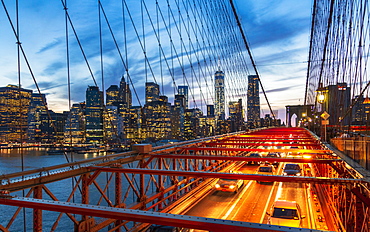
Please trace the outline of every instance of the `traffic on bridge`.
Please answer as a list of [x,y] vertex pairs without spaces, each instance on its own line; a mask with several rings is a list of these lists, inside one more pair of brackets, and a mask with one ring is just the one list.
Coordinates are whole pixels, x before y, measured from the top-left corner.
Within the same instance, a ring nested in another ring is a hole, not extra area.
[[[318,230],[340,231],[343,221],[340,217],[351,212],[338,211],[344,202],[337,195],[341,188],[345,188],[358,198],[356,207],[365,212],[369,201],[360,194],[370,182],[350,167],[336,154],[325,146],[308,130],[300,128],[269,128],[186,142],[182,144],[156,147],[146,144],[135,145],[135,152],[122,153],[86,161],[63,165],[10,175],[2,179],[2,192],[0,203],[9,206],[34,208],[34,228],[43,228],[40,218],[47,217],[50,221],[53,214],[45,212],[52,211],[66,213],[71,221],[77,223],[79,230],[94,231],[105,227],[118,228],[124,225],[132,230],[147,231],[161,226],[212,231],[230,230],[235,231],[293,231],[297,228],[305,228],[309,231]],[[71,195],[64,202],[52,192],[52,183],[59,179],[77,178],[71,194],[81,197],[81,204],[73,203]],[[7,215],[10,226],[20,214],[18,209],[12,214]],[[92,186],[96,187],[100,197],[88,198]],[[26,197],[16,197],[20,189],[30,189]],[[60,216],[55,218],[54,226],[61,220]],[[81,195],[76,191],[81,182]],[[138,200],[130,201],[130,195]],[[100,206],[92,205],[96,200]],[[365,215],[362,222],[367,223]],[[110,202],[113,196],[116,202]],[[42,192],[49,196],[44,198]],[[79,219],[77,214],[82,215]]]
[[302,231],[370,232],[370,75],[370,8],[368,0],[329,0],[297,1],[205,0],[40,1],[1,0],[0,23],[0,201],[0,231],[60,231],[89,232],[97,231],[122,232],[239,231],[243,232]]

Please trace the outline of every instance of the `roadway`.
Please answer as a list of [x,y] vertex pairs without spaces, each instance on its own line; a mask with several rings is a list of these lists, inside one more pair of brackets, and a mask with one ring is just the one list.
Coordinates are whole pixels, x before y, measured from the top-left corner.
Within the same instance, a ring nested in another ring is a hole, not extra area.
[[[313,210],[311,209],[312,199],[308,190],[308,184],[304,183],[279,182],[271,183],[258,183],[252,180],[250,181],[245,181],[244,186],[238,193],[234,193],[217,191],[212,192],[186,213],[187,215],[204,217],[222,219],[250,222],[267,224],[268,218],[267,211],[269,211],[273,203],[278,199],[293,201],[296,201],[300,206],[302,210],[302,215],[307,216],[303,221],[302,227],[312,229],[327,228],[326,225],[316,225]],[[255,174],[259,165],[244,165],[239,171],[248,174]],[[276,170],[276,174],[281,176],[282,172],[283,163],[280,163]]]

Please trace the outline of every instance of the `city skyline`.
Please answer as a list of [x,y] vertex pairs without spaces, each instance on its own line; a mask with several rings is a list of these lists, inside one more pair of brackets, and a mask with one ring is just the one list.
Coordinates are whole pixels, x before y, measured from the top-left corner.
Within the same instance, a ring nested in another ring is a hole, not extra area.
[[[263,1],[259,2],[249,1],[235,1],[236,6],[252,50],[264,85],[269,98],[278,100],[271,102],[273,109],[283,113],[285,105],[298,104],[303,104],[303,98],[306,63],[308,47],[308,39],[310,20],[310,3],[296,4],[292,1],[284,1],[277,3],[273,1]],[[57,112],[68,110],[67,91],[64,59],[61,48],[64,39],[63,22],[64,12],[60,10],[60,5],[54,4],[41,0],[37,10],[50,9],[46,15],[35,15],[34,9],[30,7],[25,11],[25,5],[21,5],[23,20],[29,20],[28,15],[36,18],[30,21],[29,29],[24,27],[25,23],[21,19],[20,26],[21,33],[20,40],[27,53],[42,92],[48,96],[48,104],[51,109]],[[87,76],[86,71],[82,71],[82,61],[79,57],[73,65],[72,93],[72,104],[81,101],[82,97],[79,93],[94,83]],[[69,12],[77,24],[77,31],[82,37],[84,47],[90,46],[93,41],[87,39],[94,37],[94,33],[91,34],[91,24],[87,22],[89,18],[93,17],[92,13],[85,15],[82,19],[78,14],[78,4],[70,2],[69,7]],[[2,58],[1,77],[0,85],[17,84],[16,63],[16,56],[6,59]],[[105,61],[105,86],[110,86],[125,74],[123,70],[115,68],[117,62],[114,57],[106,56]],[[14,43],[14,37],[10,30],[9,25],[5,24],[0,27],[4,31],[3,44],[7,47],[1,47],[5,54],[16,54],[16,46],[9,46]],[[144,99],[144,82],[145,75],[142,71],[140,75],[132,75],[140,100]],[[24,65],[22,65],[22,87],[35,90]],[[170,80],[165,79],[161,88],[165,94],[170,96],[172,85]],[[99,76],[98,61],[92,62],[95,75]],[[269,113],[262,98],[261,99],[262,115]],[[96,60],[98,54],[89,52],[88,57]],[[212,96],[204,96],[206,100],[211,99],[203,105],[212,103]],[[40,32],[43,32],[44,37],[34,42]],[[89,8],[96,7],[92,2],[83,7]],[[286,91],[290,90],[289,94],[275,94],[279,91]],[[189,99],[189,107],[193,108],[193,100]],[[52,15],[58,16],[50,20],[44,20]],[[81,56],[77,49],[72,55]],[[283,81],[290,78],[289,86]],[[237,101],[237,97],[233,99],[228,99],[225,101]],[[98,84],[101,88],[101,80],[97,80]],[[186,82],[179,82],[178,85],[184,85]],[[283,65],[291,68],[282,69]],[[189,89],[189,96],[194,94]],[[274,31],[270,28],[280,28]],[[0,15],[5,22],[4,15]],[[10,3],[9,8],[14,10]],[[103,3],[108,8],[109,4]],[[287,40],[292,43],[286,44]],[[221,67],[226,71],[226,67]],[[30,43],[34,44],[31,48]]]

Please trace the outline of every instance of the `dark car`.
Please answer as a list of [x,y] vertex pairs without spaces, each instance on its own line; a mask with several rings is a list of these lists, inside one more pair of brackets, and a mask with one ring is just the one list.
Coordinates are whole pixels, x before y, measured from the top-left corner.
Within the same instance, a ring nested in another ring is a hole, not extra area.
[[[256,173],[258,174],[267,175],[274,175],[275,171],[275,169],[273,165],[270,165],[267,164],[259,166]],[[257,183],[263,183],[261,182],[270,183],[274,183],[270,181],[257,181]]]
[[[275,152],[270,152],[265,156],[268,158],[279,158],[281,157],[279,153]],[[273,162],[266,161],[266,164],[271,164],[277,166],[279,165],[279,162],[277,161],[271,161]]]
[[285,165],[283,169],[283,175],[287,175],[300,176],[301,174],[301,166],[300,168],[299,164],[293,163],[289,163],[285,164]]
[[[262,155],[258,153],[250,153],[246,156],[248,157],[255,158],[262,158]],[[248,161],[245,163],[250,164],[258,164],[258,165],[262,163],[262,161]]]

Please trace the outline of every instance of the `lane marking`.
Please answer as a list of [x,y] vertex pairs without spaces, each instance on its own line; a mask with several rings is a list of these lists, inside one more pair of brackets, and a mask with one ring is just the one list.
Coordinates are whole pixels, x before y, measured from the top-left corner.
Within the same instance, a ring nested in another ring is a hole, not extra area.
[[[276,187],[277,183],[274,183],[274,184],[270,191],[269,195],[267,199],[267,203],[266,204],[261,217],[260,222],[262,225],[265,216],[265,212],[267,212],[267,209],[269,205],[269,203],[271,199],[273,192]],[[283,182],[278,182],[280,183],[278,189],[278,193],[279,191],[279,190],[281,186],[280,184]]]
[[231,213],[242,198],[241,196],[245,195],[244,194],[248,189],[252,183],[254,181],[249,181],[249,182],[238,195],[238,198],[229,209],[227,212],[221,219],[227,219],[227,218]]

